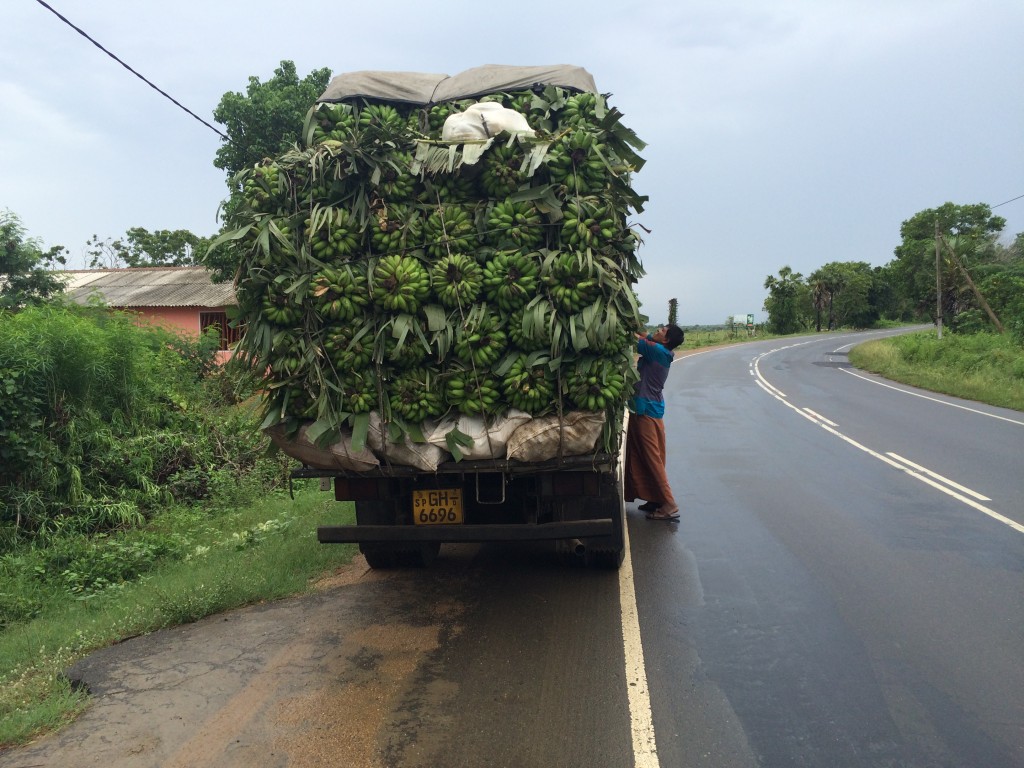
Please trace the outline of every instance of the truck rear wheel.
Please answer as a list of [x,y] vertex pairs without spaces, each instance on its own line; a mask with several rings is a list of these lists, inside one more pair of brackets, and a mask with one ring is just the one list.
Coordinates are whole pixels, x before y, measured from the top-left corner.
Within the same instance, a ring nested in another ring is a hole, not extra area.
[[[405,543],[401,542],[361,542],[358,547],[371,569],[389,569],[399,567],[429,567],[435,562],[440,550],[440,542]],[[397,516],[395,503],[390,500],[361,500],[355,502],[357,525],[397,525]]]
[[404,544],[371,542],[359,544],[359,549],[371,568],[376,570],[400,567],[431,567],[437,559],[440,549],[440,542],[425,542],[417,544]]

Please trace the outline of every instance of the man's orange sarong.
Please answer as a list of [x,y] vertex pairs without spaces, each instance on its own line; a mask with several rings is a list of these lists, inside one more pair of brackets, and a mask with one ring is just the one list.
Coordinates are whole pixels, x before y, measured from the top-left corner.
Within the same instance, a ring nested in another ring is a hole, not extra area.
[[624,491],[624,499],[628,502],[638,499],[672,507],[676,505],[666,474],[666,463],[667,459],[665,431],[662,419],[629,413],[626,440]]

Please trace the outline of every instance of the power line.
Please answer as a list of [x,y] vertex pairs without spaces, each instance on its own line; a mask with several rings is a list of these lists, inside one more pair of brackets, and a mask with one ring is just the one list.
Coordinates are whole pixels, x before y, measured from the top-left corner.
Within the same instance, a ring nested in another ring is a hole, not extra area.
[[1009,203],[1024,198],[1024,194],[1023,194],[999,204],[992,206],[993,209]]
[[43,0],[35,0],[41,5],[55,15],[61,20],[126,69],[181,109],[226,140],[229,137],[190,110],[157,86],[95,40],[84,31],[72,23],[64,16]]

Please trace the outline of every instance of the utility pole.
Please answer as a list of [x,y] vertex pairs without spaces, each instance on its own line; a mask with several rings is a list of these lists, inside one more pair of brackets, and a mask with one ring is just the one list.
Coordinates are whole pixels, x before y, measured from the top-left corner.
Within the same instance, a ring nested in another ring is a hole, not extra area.
[[939,224],[936,217],[935,226],[935,258],[937,305],[937,336],[940,341],[942,337],[942,318],[943,314],[942,307],[942,289],[941,270],[940,245]]

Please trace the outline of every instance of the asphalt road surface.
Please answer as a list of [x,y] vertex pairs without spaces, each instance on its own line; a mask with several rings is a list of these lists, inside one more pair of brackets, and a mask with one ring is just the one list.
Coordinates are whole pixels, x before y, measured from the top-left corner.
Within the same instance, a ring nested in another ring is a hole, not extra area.
[[0,753],[0,768],[43,766],[126,768],[186,766],[398,766],[777,767],[1022,768],[1024,749],[1024,415],[920,392],[850,369],[845,357],[850,345],[875,334],[833,334],[781,342],[756,342],[679,358],[668,383],[669,475],[684,515],[679,523],[651,522],[629,506],[629,557],[620,572],[589,571],[542,546],[446,546],[431,570],[371,571],[358,559],[309,596],[252,607],[131,640],[93,655],[69,672],[95,695],[89,710],[63,731],[24,748]]

